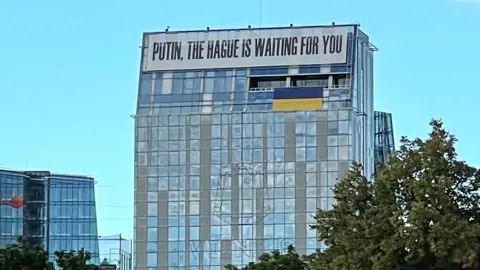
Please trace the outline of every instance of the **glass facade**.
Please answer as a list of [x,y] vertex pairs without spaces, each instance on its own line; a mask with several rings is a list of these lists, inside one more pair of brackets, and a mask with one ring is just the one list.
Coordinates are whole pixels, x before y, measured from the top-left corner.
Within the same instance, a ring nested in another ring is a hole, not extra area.
[[[317,207],[329,210],[333,201],[332,187],[344,174],[353,160],[364,164],[365,174],[372,175],[374,166],[373,63],[373,50],[367,38],[356,26],[352,26],[349,42],[348,65],[288,66],[284,67],[214,70],[143,73],[140,77],[137,111],[135,118],[135,211],[134,268],[140,270],[175,269],[222,269],[225,264],[245,265],[266,251],[285,248],[293,243],[300,253],[307,254],[324,245],[316,240],[316,232],[309,229]],[[273,89],[280,87],[304,87],[309,86],[321,87],[323,95],[321,108],[313,110],[287,111],[276,110],[272,107]],[[303,74],[318,75],[316,80],[303,80]]]
[[392,114],[384,112],[375,111],[374,116],[375,114],[375,162],[384,163],[386,162],[389,156],[395,153],[395,145],[394,140],[393,125]]
[[23,199],[25,175],[18,173],[9,173],[0,170],[0,200],[3,202],[0,206],[0,248],[16,241],[18,236],[23,234],[24,224],[24,212],[22,208],[14,208],[10,203],[12,199],[17,196]]
[[[4,203],[0,207],[0,246],[4,246],[15,241],[19,235],[23,235],[32,243],[42,244],[50,252],[50,259],[54,261],[54,252],[58,250],[67,250],[84,248],[92,253],[93,258],[92,263],[99,263],[98,239],[94,189],[94,181],[91,177],[53,174],[46,171],[28,171],[22,172],[1,170],[0,175],[0,198]],[[6,203],[16,196],[20,197],[23,203],[16,209],[13,204]]]

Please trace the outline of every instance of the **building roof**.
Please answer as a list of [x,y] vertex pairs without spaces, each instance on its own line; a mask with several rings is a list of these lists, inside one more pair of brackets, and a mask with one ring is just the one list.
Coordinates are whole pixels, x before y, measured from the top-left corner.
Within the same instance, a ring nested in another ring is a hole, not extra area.
[[344,27],[359,27],[359,24],[330,24],[328,25],[313,25],[295,26],[291,25],[291,26],[268,27],[257,27],[235,28],[213,29],[209,27],[205,29],[187,30],[182,30],[172,31],[169,27],[163,31],[150,31],[144,32],[144,35],[161,34],[170,33],[168,34],[177,33],[184,33],[203,32],[207,31],[211,32],[226,31],[231,31],[254,30],[274,30],[289,29],[294,28],[292,29],[309,28],[317,28],[321,27],[321,28]]
[[0,174],[8,174],[17,176],[21,176],[30,178],[36,175],[51,178],[69,180],[79,180],[94,181],[94,178],[92,176],[73,174],[55,173],[49,172],[51,171],[37,170],[17,170],[4,168],[0,168]]

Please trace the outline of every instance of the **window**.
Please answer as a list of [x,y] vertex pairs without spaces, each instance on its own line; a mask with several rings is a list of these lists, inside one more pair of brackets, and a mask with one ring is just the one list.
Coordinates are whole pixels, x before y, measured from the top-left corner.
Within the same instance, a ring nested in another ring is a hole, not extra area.
[[147,240],[150,241],[158,241],[157,229],[156,227],[154,228],[147,228]]
[[280,77],[254,77],[250,78],[250,82],[249,89],[253,90],[258,89],[265,89],[282,87],[286,87],[286,82],[287,78],[286,76],[282,76]]
[[145,73],[140,75],[140,82],[139,95],[142,96],[149,96],[151,93],[152,78],[152,74],[150,73]]
[[312,86],[316,86],[327,87],[329,79],[328,80],[328,75],[315,75],[311,76],[292,76],[291,79],[291,86],[297,86],[301,87]]
[[158,193],[156,192],[148,192],[147,199],[148,202],[157,202],[158,200]]
[[157,253],[150,252],[148,253],[147,254],[147,266],[150,267],[156,267],[157,265]]
[[157,224],[157,217],[153,217],[149,216],[151,217],[147,217],[147,227],[155,227],[159,226]]
[[157,204],[156,202],[154,203],[147,203],[147,215],[150,216],[157,216],[158,212],[157,214]]
[[350,78],[346,75],[348,74],[338,74],[333,76],[333,80],[332,84],[333,88],[346,88],[350,87]]

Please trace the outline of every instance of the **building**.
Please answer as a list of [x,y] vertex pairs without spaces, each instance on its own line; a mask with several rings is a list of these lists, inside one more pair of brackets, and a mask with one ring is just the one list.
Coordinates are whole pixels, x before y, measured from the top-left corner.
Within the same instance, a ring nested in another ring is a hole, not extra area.
[[76,250],[84,248],[92,253],[92,263],[99,263],[98,253],[97,224],[95,202],[94,179],[86,176],[56,174],[45,171],[17,171],[0,169],[0,248],[15,242],[18,236],[23,235],[33,244],[42,244],[49,252],[51,261],[55,259],[54,252],[60,250]]
[[385,163],[391,155],[395,153],[395,145],[394,140],[393,125],[392,114],[390,113],[375,111],[374,114],[375,129],[374,154],[374,158],[376,163]]
[[357,25],[234,29],[189,31],[144,33],[135,125],[134,268],[138,270],[169,269],[206,269],[219,270],[229,263],[240,266],[252,261],[264,252],[294,244],[299,252],[306,254],[324,246],[316,240],[316,232],[308,229],[317,207],[328,209],[332,203],[332,187],[344,174],[352,161],[362,162],[366,175],[374,176],[373,54],[376,49]]
[[109,265],[115,265],[115,269],[122,270],[132,270],[132,240],[126,239],[122,237],[122,234],[116,234],[118,235],[99,236],[99,257],[102,262],[108,262]]

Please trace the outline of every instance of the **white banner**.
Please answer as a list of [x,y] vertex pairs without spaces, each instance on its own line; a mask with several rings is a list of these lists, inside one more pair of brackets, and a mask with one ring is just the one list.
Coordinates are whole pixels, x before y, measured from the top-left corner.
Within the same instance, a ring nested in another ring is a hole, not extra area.
[[147,34],[143,45],[148,47],[146,56],[143,61],[143,71],[153,71],[172,70],[225,68],[298,65],[329,64],[345,64],[347,59],[347,41],[348,27],[318,27],[242,30],[217,30],[189,32]]

